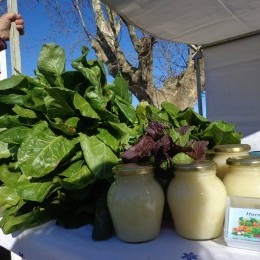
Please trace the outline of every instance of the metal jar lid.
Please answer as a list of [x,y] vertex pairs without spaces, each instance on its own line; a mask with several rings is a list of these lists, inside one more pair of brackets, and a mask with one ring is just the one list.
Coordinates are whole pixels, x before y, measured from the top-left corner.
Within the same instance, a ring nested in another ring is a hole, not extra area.
[[177,164],[174,166],[174,170],[179,171],[185,172],[194,171],[199,171],[197,172],[211,170],[216,170],[216,163],[214,161],[210,160],[201,160],[199,161],[194,161],[188,164]]
[[123,164],[119,164],[113,167],[112,172],[118,175],[125,176],[133,175],[146,174],[152,173],[154,172],[154,168],[152,164],[147,164],[129,163],[121,163]]
[[239,156],[237,157],[231,157],[226,160],[226,162],[228,165],[237,166],[260,166],[260,157],[256,156]]
[[224,144],[226,145],[222,144],[224,145],[217,145],[213,148],[214,150],[214,152],[222,152],[226,153],[241,152],[245,152],[250,150],[251,149],[250,145],[246,144]]

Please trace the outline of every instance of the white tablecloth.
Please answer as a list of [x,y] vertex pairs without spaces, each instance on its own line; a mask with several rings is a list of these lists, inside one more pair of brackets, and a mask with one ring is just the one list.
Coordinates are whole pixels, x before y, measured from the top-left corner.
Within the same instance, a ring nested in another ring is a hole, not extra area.
[[224,259],[231,260],[260,260],[260,252],[235,248],[227,247],[222,237],[213,240],[205,241],[195,241],[184,239],[175,234],[174,229],[162,229],[161,233],[157,239],[149,242],[137,244],[130,244],[122,242],[115,237],[109,239],[104,241],[93,241],[91,238],[91,226],[85,226],[78,229],[69,230],[58,226],[51,222],[46,224],[23,232],[5,235],[0,230],[0,245],[22,257],[22,259],[33,260],[101,260],[107,259],[120,260],[173,260],[177,259],[190,260],[220,260]]

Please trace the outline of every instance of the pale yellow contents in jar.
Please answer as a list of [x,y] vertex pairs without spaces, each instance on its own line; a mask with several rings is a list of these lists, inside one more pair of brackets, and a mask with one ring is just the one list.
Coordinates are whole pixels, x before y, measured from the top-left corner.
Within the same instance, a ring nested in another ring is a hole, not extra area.
[[[164,194],[161,187],[156,181],[152,180],[144,182],[138,180],[138,176],[129,176],[126,181],[121,180],[119,185],[113,183],[109,190],[108,199],[108,205],[117,236],[122,240],[126,242],[142,242],[151,240],[157,237],[159,234],[161,226],[162,215],[164,204]],[[132,186],[130,178],[133,181]]]
[[228,170],[228,166],[226,163],[226,161],[229,157],[244,156],[248,155],[248,151],[243,151],[239,152],[233,152],[235,153],[230,152],[226,153],[227,152],[221,152],[215,153],[213,160],[217,165],[217,172],[216,174],[219,179],[223,180]]
[[251,197],[260,198],[260,166],[256,167],[252,166],[240,166],[230,165],[228,169],[228,172],[223,181],[224,185],[226,186],[227,192],[229,196],[236,196]]
[[205,176],[197,178],[196,176],[191,176],[197,172],[190,172],[179,175],[174,181],[170,183],[167,196],[176,230],[178,234],[186,238],[200,240],[211,239],[220,236],[223,230],[224,215],[225,213],[226,189],[222,182],[214,175]]

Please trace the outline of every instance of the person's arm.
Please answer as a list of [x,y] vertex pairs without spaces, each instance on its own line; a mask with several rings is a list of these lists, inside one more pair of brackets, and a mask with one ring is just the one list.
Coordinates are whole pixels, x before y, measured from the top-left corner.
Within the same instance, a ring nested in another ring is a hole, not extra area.
[[22,35],[24,34],[24,22],[22,17],[20,14],[12,13],[11,12],[5,14],[0,17],[0,51],[6,49],[6,41],[8,41],[10,36],[10,30],[12,21],[13,22],[15,23],[15,26],[21,36]]

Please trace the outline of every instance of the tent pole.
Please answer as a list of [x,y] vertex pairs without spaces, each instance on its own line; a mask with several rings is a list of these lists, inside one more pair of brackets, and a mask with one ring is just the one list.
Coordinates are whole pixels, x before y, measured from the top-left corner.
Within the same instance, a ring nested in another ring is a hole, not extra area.
[[192,58],[194,61],[194,66],[196,73],[196,79],[198,103],[198,108],[199,114],[203,116],[203,110],[202,101],[201,92],[201,88],[200,65],[200,60],[203,56],[200,48],[197,48],[196,52],[193,54]]
[[[17,74],[22,72],[21,69],[21,57],[20,48],[19,33],[16,29],[15,31],[15,26],[16,25],[12,24],[10,32],[10,47],[11,59],[12,75]],[[17,0],[8,0],[7,4],[8,10],[8,12],[11,12],[18,13]]]

